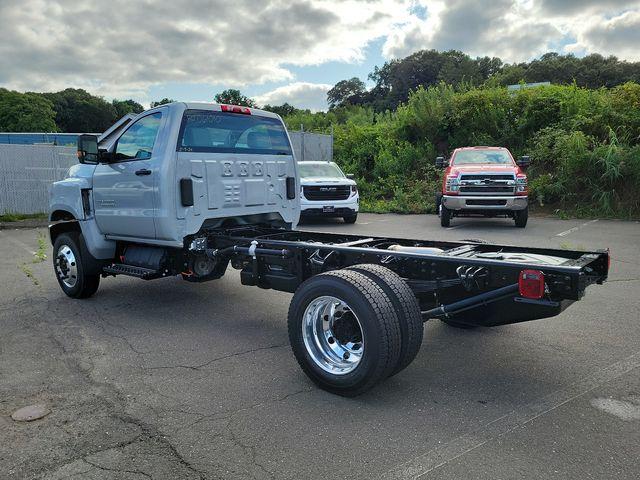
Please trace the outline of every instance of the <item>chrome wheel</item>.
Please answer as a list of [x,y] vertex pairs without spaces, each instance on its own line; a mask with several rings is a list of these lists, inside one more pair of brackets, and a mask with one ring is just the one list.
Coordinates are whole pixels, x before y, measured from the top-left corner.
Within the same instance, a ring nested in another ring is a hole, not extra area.
[[76,285],[78,278],[77,264],[75,256],[71,248],[67,245],[63,244],[57,250],[55,258],[55,270],[58,277],[67,287],[72,288]]
[[358,366],[364,354],[364,336],[360,322],[347,303],[333,296],[323,296],[315,299],[308,305],[303,315],[302,330],[303,341],[309,355],[316,364],[325,371],[334,375],[343,375],[354,371]]

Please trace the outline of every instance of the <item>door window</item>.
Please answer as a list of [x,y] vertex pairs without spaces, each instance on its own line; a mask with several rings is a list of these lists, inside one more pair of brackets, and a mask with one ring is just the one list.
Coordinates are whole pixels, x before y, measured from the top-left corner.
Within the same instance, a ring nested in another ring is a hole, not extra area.
[[129,127],[119,139],[116,147],[115,156],[115,161],[141,160],[150,158],[159,128],[162,114],[158,112],[142,118]]

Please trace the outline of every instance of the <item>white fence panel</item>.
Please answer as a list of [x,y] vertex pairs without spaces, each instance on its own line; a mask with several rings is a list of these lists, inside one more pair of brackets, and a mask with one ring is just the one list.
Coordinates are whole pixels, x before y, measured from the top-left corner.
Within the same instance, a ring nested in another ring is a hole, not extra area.
[[333,139],[332,135],[321,134],[298,131],[289,131],[293,149],[297,160],[300,161],[332,161],[333,153]]
[[75,148],[61,147],[50,145],[24,145],[0,144],[0,213],[39,213],[48,211],[48,190],[51,183],[64,178],[68,168],[77,162]]

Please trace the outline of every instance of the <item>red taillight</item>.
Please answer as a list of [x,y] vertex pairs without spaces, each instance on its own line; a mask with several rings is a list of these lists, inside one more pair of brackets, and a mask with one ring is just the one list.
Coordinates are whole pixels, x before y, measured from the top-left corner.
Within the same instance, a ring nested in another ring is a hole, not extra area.
[[532,299],[541,299],[544,295],[545,284],[543,272],[538,270],[524,270],[520,272],[519,279],[519,293],[521,297]]
[[251,110],[247,107],[235,105],[221,105],[221,109],[223,112],[236,113],[242,114],[251,115]]

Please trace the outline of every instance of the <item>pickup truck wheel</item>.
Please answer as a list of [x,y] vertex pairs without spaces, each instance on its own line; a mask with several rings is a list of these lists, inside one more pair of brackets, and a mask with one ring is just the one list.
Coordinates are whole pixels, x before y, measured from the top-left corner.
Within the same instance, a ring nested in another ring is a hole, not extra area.
[[398,362],[391,375],[398,373],[408,366],[415,358],[420,349],[422,343],[424,326],[418,301],[408,284],[397,274],[388,268],[375,264],[360,264],[348,267],[348,270],[360,272],[372,279],[383,289],[392,302],[399,321],[401,333],[401,342],[400,355]]
[[357,212],[356,214],[344,216],[343,218],[344,222],[348,224],[352,224],[356,223],[357,219]]
[[444,227],[448,227],[450,226],[451,216],[451,210],[450,210],[443,205],[441,205],[440,214],[441,226]]
[[526,227],[528,219],[528,207],[522,210],[518,210],[514,212],[514,218],[516,227],[522,228]]
[[91,275],[85,274],[80,250],[80,238],[78,234],[74,232],[60,234],[56,239],[54,245],[53,266],[59,285],[67,296],[78,299],[91,297],[99,288],[100,275]]
[[401,334],[399,324],[392,301],[376,282],[362,273],[346,270],[339,270],[316,275],[305,281],[295,293],[289,309],[288,320],[289,337],[294,355],[306,375],[321,388],[330,392],[344,396],[356,396],[368,390],[389,376],[397,365],[400,353]]

